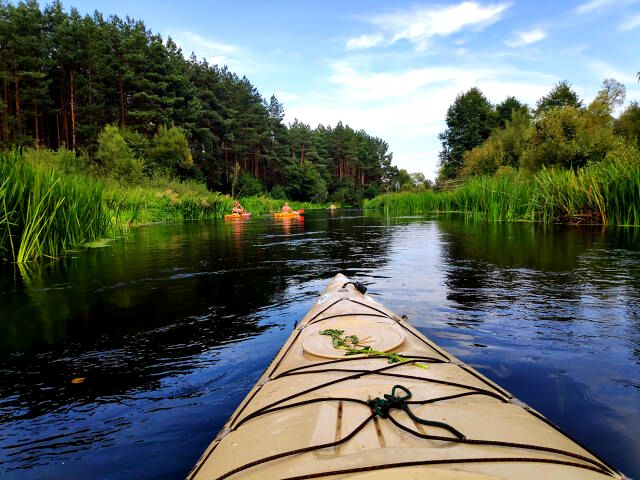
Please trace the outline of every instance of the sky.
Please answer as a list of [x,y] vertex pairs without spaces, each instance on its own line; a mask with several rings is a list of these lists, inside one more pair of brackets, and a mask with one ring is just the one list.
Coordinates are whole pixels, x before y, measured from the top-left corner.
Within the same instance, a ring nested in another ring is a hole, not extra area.
[[446,111],[458,95],[477,85],[493,104],[511,95],[532,106],[559,81],[568,80],[586,104],[592,100],[606,78],[614,78],[627,87],[627,102],[640,99],[640,86],[635,76],[640,69],[640,0],[561,0],[393,1],[234,1],[62,0],[66,9],[75,6],[82,13],[99,12],[140,19],[155,33],[172,37],[188,57],[192,52],[214,64],[227,65],[233,71],[248,78],[268,100],[273,93],[284,106],[287,124],[296,118],[309,125],[335,125],[339,120],[357,130],[362,129],[388,142],[395,166],[436,178],[438,155],[441,145],[437,135],[445,129]]

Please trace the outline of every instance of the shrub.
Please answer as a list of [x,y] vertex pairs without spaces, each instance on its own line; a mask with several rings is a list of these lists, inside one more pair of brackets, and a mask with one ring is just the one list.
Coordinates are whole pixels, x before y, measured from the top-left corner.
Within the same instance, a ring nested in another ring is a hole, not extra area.
[[588,110],[582,110],[574,107],[550,108],[536,123],[533,134],[522,156],[521,165],[528,170],[535,171],[545,166],[559,166],[565,168],[577,168],[585,165],[589,162],[601,161],[613,147],[615,143],[615,136],[609,122],[603,122],[602,117]]
[[33,148],[23,149],[23,156],[24,160],[36,165],[55,168],[57,170],[69,174],[87,173],[90,169],[90,163],[86,155],[77,156],[74,151],[61,148],[57,151],[41,148],[37,149]]
[[286,193],[283,187],[279,185],[275,185],[271,190],[271,194],[272,198],[277,199],[286,199]]
[[157,133],[154,136],[151,142],[147,159],[151,162],[153,169],[158,169],[166,171],[171,176],[176,174],[181,170],[189,170],[193,165],[193,160],[185,134],[180,128],[173,126],[170,129],[165,126],[160,126]]
[[285,172],[285,181],[286,185],[285,189],[288,197],[295,200],[318,202],[325,202],[327,191],[326,185],[324,181],[310,162],[300,165],[296,163],[289,166]]
[[378,195],[380,194],[379,188],[378,188],[377,184],[373,183],[371,183],[364,192],[363,195],[365,199],[372,199]]
[[495,130],[486,142],[470,151],[464,154],[464,163],[461,173],[464,177],[476,175],[490,175],[503,166],[518,167],[524,150],[532,133],[528,112],[513,110],[511,120],[506,121],[505,128]]
[[493,135],[487,141],[464,154],[464,161],[460,176],[464,177],[486,175],[491,175],[497,170],[498,166],[502,164],[504,159],[504,148],[497,135]]
[[640,104],[636,101],[630,103],[626,110],[623,112],[615,123],[615,132],[636,145],[640,145]]
[[99,135],[98,140],[98,148],[96,156],[101,163],[103,172],[107,176],[112,177],[124,183],[138,184],[142,179],[144,164],[142,160],[135,158],[133,153],[122,136],[118,127],[111,125],[107,125]]
[[263,186],[259,179],[250,173],[244,171],[239,177],[237,187],[237,195],[248,196],[260,195],[263,191]]
[[147,158],[150,145],[149,139],[143,134],[127,128],[123,129],[119,129],[120,133],[136,159],[143,160]]

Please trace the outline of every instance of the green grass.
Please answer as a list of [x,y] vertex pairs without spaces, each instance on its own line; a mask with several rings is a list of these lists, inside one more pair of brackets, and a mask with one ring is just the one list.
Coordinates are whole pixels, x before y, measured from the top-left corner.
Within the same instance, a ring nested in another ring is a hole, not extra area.
[[[164,178],[149,179],[141,186],[124,186],[112,180],[99,180],[89,173],[69,166],[75,159],[74,153],[44,151],[28,151],[24,156],[16,151],[0,153],[0,260],[22,264],[44,257],[56,257],[80,245],[102,245],[97,240],[116,234],[135,225],[157,222],[173,222],[187,220],[221,219],[232,210],[234,200],[227,195],[208,191],[205,185],[194,181],[181,182]],[[255,216],[280,210],[285,201],[263,196],[240,198],[242,205]],[[322,209],[328,205],[297,202],[290,202],[292,209]]]
[[[175,222],[185,220],[197,220],[220,219],[232,211],[234,200],[230,196],[208,191],[205,186],[196,182],[181,182],[164,179],[157,179],[140,186],[123,188],[116,183],[108,183],[105,193],[105,201],[112,224],[127,227],[138,224],[161,222]],[[252,196],[238,199],[245,210],[256,216],[280,210],[285,201],[265,196]],[[302,202],[289,202],[292,208],[309,210],[313,209],[326,208],[327,205]]]
[[25,263],[43,256],[54,257],[84,242],[98,238],[107,232],[109,224],[102,202],[102,185],[97,181],[73,175],[64,175],[52,168],[41,165],[37,166],[24,160],[20,154],[14,153],[0,153],[0,178],[3,182],[0,186],[0,255],[3,259],[19,263]]
[[382,210],[389,216],[450,212],[461,212],[472,218],[490,221],[522,221],[550,223],[632,225],[640,225],[640,156],[635,149],[621,147],[613,152],[603,161],[575,170],[544,169],[534,175],[522,172],[508,171],[493,177],[474,177],[455,190],[436,192],[429,190],[422,192],[404,192],[381,195],[365,203],[365,208]]
[[176,181],[157,179],[140,186],[123,187],[114,181],[106,183],[104,199],[111,223],[115,227],[129,227],[133,225],[158,222],[171,222],[183,220],[221,218],[224,210],[224,195],[207,191],[206,187],[195,182],[189,182],[183,183]]

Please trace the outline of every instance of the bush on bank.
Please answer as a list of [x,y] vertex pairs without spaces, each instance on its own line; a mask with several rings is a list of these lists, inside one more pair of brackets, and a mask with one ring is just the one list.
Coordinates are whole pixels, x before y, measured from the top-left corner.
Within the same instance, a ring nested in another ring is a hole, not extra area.
[[637,148],[621,142],[600,162],[592,162],[578,169],[544,168],[534,175],[503,166],[494,176],[470,177],[461,187],[448,191],[401,192],[382,195],[365,202],[365,208],[381,209],[388,215],[411,215],[442,212],[461,212],[473,217],[493,221],[535,221],[549,223],[560,222],[578,224],[640,225],[640,155]]
[[[194,180],[182,181],[162,176],[144,178],[136,185],[123,184],[114,178],[95,178],[99,173],[91,172],[91,166],[73,152],[63,149],[56,151],[34,149],[23,152],[0,152],[0,260],[24,263],[43,257],[55,257],[77,246],[116,233],[135,224],[187,220],[219,219],[232,210],[234,199],[227,195],[208,191],[205,185]],[[279,210],[286,200],[255,195],[239,199],[246,210],[258,215]],[[301,202],[291,202],[292,209],[322,208],[326,205]]]

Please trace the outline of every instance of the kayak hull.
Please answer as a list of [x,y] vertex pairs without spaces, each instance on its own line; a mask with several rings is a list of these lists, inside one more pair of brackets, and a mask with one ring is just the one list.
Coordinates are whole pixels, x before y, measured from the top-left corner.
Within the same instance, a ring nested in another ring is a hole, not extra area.
[[252,215],[251,213],[246,213],[240,214],[234,213],[232,214],[226,214],[224,217],[225,220],[232,220],[237,219],[235,220],[246,219],[250,219]]
[[[242,402],[191,472],[188,479],[344,478],[381,479],[397,475],[402,478],[463,479],[513,478],[526,479],[551,478],[586,479],[624,478],[596,456],[564,434],[535,410],[525,406],[505,390],[443,350],[370,296],[357,291],[343,275],[337,275],[294,331],[257,383]],[[345,335],[356,334],[360,341],[374,346],[381,354],[346,356],[337,348],[334,357],[322,355],[335,348],[330,337],[320,333],[329,329],[341,329]],[[410,392],[412,403],[390,410],[386,417],[375,414],[375,407],[366,403],[393,394],[400,397],[398,385]],[[391,363],[388,357],[393,353],[402,355],[399,362]]]
[[275,218],[295,218],[300,217],[300,214],[297,212],[275,212],[274,215]]

